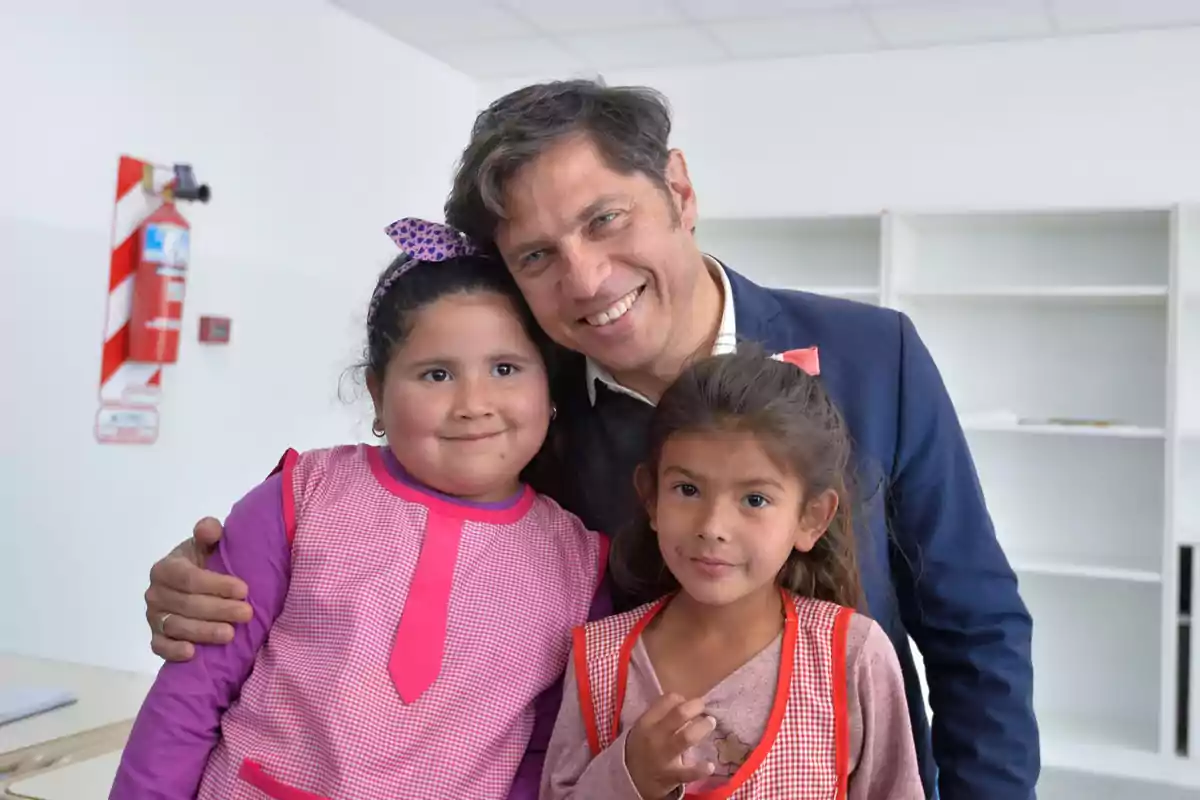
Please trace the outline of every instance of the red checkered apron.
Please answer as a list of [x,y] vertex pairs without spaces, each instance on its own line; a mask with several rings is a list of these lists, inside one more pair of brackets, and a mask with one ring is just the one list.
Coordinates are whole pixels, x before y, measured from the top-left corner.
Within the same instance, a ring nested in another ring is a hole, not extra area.
[[[727,784],[705,793],[686,795],[697,800],[845,800],[849,760],[849,733],[846,715],[846,634],[853,611],[834,604],[784,593],[786,617],[782,659],[774,704],[762,740]],[[620,720],[631,653],[646,624],[664,607],[666,600],[575,629],[575,672],[590,748],[595,755],[611,744],[621,732]]]
[[455,506],[432,498],[387,476],[376,447],[356,446],[284,456],[285,513],[293,535],[291,575],[287,597],[236,703],[222,716],[222,739],[212,754],[199,793],[200,800],[444,800],[461,797],[505,799],[532,732],[534,699],[558,680],[567,664],[571,629],[586,621],[605,556],[605,540],[548,499],[529,493],[509,512],[462,509],[464,517],[449,603],[443,660],[435,681],[410,705],[403,702],[388,670],[397,629],[429,516],[455,513]]

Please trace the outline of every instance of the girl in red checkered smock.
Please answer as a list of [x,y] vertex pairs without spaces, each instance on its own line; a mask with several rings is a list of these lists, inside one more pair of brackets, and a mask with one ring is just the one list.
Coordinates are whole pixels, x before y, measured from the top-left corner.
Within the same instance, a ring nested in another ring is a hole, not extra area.
[[814,347],[769,358],[744,353],[712,357],[691,366],[663,396],[651,421],[649,460],[635,476],[647,512],[642,526],[617,534],[610,567],[619,586],[651,601],[639,609],[578,627],[560,713],[547,753],[541,791],[542,800],[656,800],[681,797],[747,800],[917,800],[923,796],[898,660],[881,626],[852,610],[862,603],[846,486],[852,447],[842,418],[822,386]]
[[367,312],[366,380],[385,447],[357,445],[284,455],[279,470],[233,508],[214,567],[244,579],[255,614],[227,646],[198,647],[194,660],[164,666],[136,722],[111,794],[115,798],[200,798],[215,800],[447,800],[451,798],[534,800],[544,743],[531,742],[539,715],[551,723],[573,628],[610,610],[598,588],[606,561],[606,541],[549,499],[534,493],[519,477],[540,451],[554,416],[540,334],[503,264],[480,254],[455,230],[419,220],[401,220],[388,230],[404,252],[381,276]]

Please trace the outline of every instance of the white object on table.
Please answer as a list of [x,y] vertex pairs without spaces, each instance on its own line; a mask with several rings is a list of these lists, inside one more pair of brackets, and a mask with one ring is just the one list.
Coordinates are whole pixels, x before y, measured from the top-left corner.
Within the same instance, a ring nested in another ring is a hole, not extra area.
[[120,763],[122,753],[118,751],[68,764],[12,783],[7,790],[8,797],[25,798],[29,800],[107,800]]
[[76,703],[0,726],[0,773],[25,771],[29,768],[44,766],[55,759],[71,752],[75,743],[92,744],[97,737],[115,737],[114,748],[119,749],[128,733],[128,726],[136,716],[154,680],[154,675],[122,671],[50,660],[0,654],[0,688],[38,685],[58,687],[76,696]]
[[0,726],[53,710],[75,702],[77,698],[69,691],[35,686],[8,686],[0,685]]

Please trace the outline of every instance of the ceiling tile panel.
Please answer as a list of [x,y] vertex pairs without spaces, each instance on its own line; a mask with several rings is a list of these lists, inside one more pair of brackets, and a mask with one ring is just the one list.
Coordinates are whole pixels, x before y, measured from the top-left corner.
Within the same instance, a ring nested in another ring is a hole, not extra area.
[[609,0],[591,4],[576,0],[329,0],[337,6],[474,77],[485,80],[528,76],[562,76],[624,68],[685,66],[732,59],[751,60],[961,44],[1108,31],[1131,31],[1200,24],[1200,0]]
[[544,37],[433,44],[425,48],[430,54],[462,72],[475,77],[497,78],[538,74],[547,75],[561,75],[584,69],[587,65],[556,42]]
[[432,3],[413,0],[333,0],[334,4],[375,25],[399,39],[420,48],[427,43],[533,36],[539,32],[516,14],[494,3],[481,0],[438,0]]
[[1051,8],[1060,29],[1065,32],[1084,32],[1199,24],[1200,20],[1200,0],[1052,0]]
[[723,21],[784,16],[798,12],[846,9],[855,8],[856,0],[678,0],[678,6],[689,18],[702,21]]
[[880,43],[863,13],[857,10],[802,13],[771,19],[734,21],[708,24],[708,27],[731,55],[740,58],[769,58],[870,50],[878,47]]
[[682,25],[687,20],[670,0],[606,0],[602,2],[568,2],[564,0],[504,0],[504,5],[542,31],[549,33],[586,33],[653,26]]
[[874,8],[869,13],[876,30],[889,45],[902,47],[1004,40],[1045,36],[1053,34],[1053,25],[1044,5],[1040,0],[996,0],[989,4],[962,2],[955,3],[895,5]]
[[566,47],[597,68],[606,69],[684,65],[706,63],[727,58],[724,49],[709,33],[696,26],[677,26],[666,28],[647,28],[566,36],[561,37]]

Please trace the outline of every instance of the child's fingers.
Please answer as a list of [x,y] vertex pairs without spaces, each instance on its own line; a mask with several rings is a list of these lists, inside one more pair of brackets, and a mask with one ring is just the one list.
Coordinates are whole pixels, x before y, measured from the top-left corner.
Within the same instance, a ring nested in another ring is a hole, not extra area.
[[653,702],[640,718],[637,725],[647,730],[655,728],[670,714],[676,710],[678,706],[684,703],[684,698],[677,694],[669,693],[660,697]]
[[670,751],[673,758],[681,757],[685,752],[701,742],[715,730],[716,722],[711,716],[701,715],[693,718],[674,733],[670,745]]
[[654,726],[654,731],[660,741],[667,741],[704,713],[705,705],[703,697],[685,701],[681,700],[668,710]]

